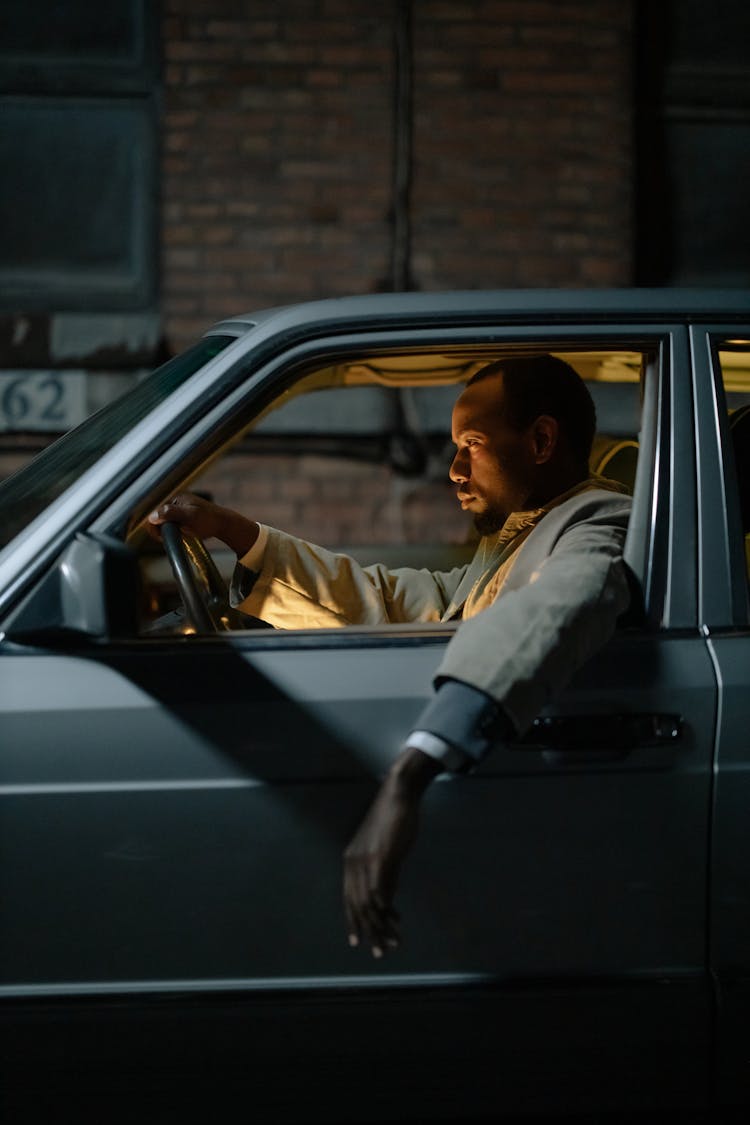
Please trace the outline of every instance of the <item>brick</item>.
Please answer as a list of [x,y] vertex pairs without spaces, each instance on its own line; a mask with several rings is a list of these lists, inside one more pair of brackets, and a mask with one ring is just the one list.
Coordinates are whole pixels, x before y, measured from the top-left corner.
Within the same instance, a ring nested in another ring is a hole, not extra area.
[[164,69],[164,79],[166,87],[181,87],[184,80],[184,67],[173,64],[167,64]]
[[476,56],[477,67],[495,67],[514,70],[535,70],[549,66],[554,57],[549,50],[513,47],[481,47]]
[[267,256],[251,249],[231,247],[207,249],[205,253],[205,262],[207,267],[214,269],[245,270],[253,270],[262,269],[267,262]]
[[165,307],[165,311],[167,315],[179,315],[184,316],[188,314],[195,314],[199,308],[199,303],[197,297],[179,297],[171,295]]
[[296,18],[285,20],[284,29],[284,37],[288,42],[302,41],[309,43],[326,44],[336,40],[349,40],[357,38],[359,27],[352,21],[343,21],[336,19],[332,19],[308,21]]
[[203,42],[179,41],[173,41],[165,44],[165,57],[168,62],[201,63],[227,61],[237,57],[238,49],[234,44],[211,44]]
[[283,500],[287,501],[307,500],[314,495],[314,489],[312,481],[306,479],[293,478],[279,481],[278,494]]
[[163,232],[162,239],[163,244],[167,246],[186,245],[190,245],[194,243],[198,236],[198,228],[192,225],[180,223],[173,223],[166,226]]
[[225,292],[233,289],[235,283],[231,274],[200,269],[201,271],[173,270],[171,280],[171,291],[182,294],[186,292],[195,293],[208,293]]
[[214,245],[227,244],[233,241],[236,235],[236,231],[235,227],[231,225],[211,226],[206,225],[202,227],[197,239],[200,242],[206,245]]
[[613,256],[585,256],[580,261],[580,276],[585,282],[597,285],[610,286],[624,283],[622,263]]
[[331,87],[342,86],[344,83],[344,75],[341,70],[332,68],[322,68],[318,67],[308,69],[304,76],[304,80],[308,86],[315,87]]
[[209,20],[205,26],[204,33],[207,38],[224,39],[234,41],[243,39],[246,35],[248,31],[248,26],[246,22],[241,20]]
[[166,249],[163,254],[163,259],[164,265],[168,268],[174,268],[180,270],[197,268],[200,263],[200,256],[197,250],[189,248],[180,247]]
[[185,154],[180,156],[164,156],[162,160],[162,171],[165,177],[167,186],[169,184],[169,177],[174,177],[178,179],[189,172],[191,165],[189,160]]
[[225,209],[226,217],[235,218],[246,218],[258,216],[261,210],[258,202],[247,200],[232,200],[227,202]]
[[205,323],[211,323],[227,317],[245,314],[262,305],[249,289],[248,283],[240,280],[229,278],[232,283],[229,287],[230,291],[225,293],[212,292],[204,297],[201,303],[201,309]]
[[551,73],[506,71],[503,78],[503,88],[512,93],[525,93],[529,94],[585,92],[590,94],[615,89],[615,77],[609,72],[599,75],[590,72],[576,73]]
[[[438,40],[446,42],[446,49],[455,56],[457,46],[465,45],[474,51],[478,44],[485,45],[510,45],[516,38],[516,29],[508,24],[485,22],[478,28],[476,20],[465,23],[457,23],[453,22],[440,31]],[[420,44],[424,39],[425,25],[422,21],[418,24],[419,34],[417,45],[417,57],[421,60],[424,54],[420,49]]]

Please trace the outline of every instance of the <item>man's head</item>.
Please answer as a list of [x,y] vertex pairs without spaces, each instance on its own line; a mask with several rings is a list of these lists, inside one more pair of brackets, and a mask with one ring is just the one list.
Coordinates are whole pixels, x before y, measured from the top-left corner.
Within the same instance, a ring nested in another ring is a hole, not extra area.
[[482,535],[499,530],[511,512],[540,506],[585,478],[596,424],[593,400],[579,375],[566,362],[548,355],[499,360],[478,371],[459,398],[453,410],[453,440],[458,448],[450,470],[451,479],[458,484],[458,497],[464,509],[473,511],[475,524]]

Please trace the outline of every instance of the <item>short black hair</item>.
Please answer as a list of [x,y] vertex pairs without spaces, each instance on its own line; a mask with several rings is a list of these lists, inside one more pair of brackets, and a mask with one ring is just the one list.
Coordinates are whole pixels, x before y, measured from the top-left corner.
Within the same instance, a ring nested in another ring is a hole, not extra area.
[[506,417],[509,424],[519,430],[527,429],[540,415],[548,415],[556,419],[572,453],[581,466],[587,469],[596,427],[596,415],[593,399],[581,376],[565,361],[549,354],[542,354],[495,361],[480,369],[468,382],[467,387],[495,374],[502,373],[506,408]]

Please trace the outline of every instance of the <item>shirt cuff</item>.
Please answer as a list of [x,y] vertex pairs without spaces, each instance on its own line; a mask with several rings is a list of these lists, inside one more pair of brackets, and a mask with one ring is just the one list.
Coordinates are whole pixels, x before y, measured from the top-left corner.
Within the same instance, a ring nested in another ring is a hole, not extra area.
[[238,559],[238,564],[252,571],[260,571],[269,535],[269,527],[265,525],[259,524],[259,534],[254,544],[245,555]]
[[269,535],[269,528],[264,525],[259,525],[259,533],[255,542],[248,552],[238,560],[235,566],[230,585],[230,605],[235,608],[239,608],[251,594],[259,576],[263,563],[263,558]]
[[443,765],[445,770],[453,772],[460,772],[471,766],[472,760],[464,753],[441,738],[423,730],[416,730],[411,732],[405,743],[405,749],[418,749]]

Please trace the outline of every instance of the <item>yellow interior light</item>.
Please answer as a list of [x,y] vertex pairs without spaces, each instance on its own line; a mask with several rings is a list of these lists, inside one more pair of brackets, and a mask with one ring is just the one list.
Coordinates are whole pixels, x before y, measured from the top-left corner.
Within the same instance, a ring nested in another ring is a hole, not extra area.
[[724,384],[726,392],[745,393],[750,392],[750,341],[732,341],[726,343],[732,346],[746,346],[748,351],[728,351],[720,348],[719,359]]

